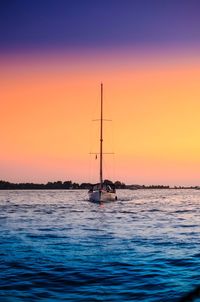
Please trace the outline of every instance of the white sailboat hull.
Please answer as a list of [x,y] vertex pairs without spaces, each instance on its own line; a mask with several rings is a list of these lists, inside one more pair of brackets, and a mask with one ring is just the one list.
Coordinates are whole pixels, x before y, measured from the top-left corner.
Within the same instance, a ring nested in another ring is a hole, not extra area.
[[103,190],[96,190],[88,193],[89,195],[89,201],[94,202],[109,202],[116,201],[117,199],[116,193],[112,192],[108,192]]

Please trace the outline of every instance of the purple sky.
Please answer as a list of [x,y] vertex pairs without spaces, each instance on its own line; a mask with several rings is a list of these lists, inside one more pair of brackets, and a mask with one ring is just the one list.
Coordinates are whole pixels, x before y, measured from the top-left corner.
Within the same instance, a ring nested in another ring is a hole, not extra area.
[[58,50],[91,49],[131,47],[144,48],[153,47],[195,47],[200,45],[200,20],[199,16],[200,8],[200,1],[196,0],[103,0],[28,0],[1,0],[0,5],[0,53],[33,50]]

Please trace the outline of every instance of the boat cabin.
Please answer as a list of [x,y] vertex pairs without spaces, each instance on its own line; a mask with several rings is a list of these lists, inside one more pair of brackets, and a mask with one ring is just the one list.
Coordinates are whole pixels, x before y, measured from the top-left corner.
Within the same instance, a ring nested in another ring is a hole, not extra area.
[[110,184],[109,185],[104,183],[101,189],[101,184],[99,183],[96,184],[93,184],[90,189],[89,192],[98,191],[96,190],[101,190],[113,193],[117,192],[116,191],[115,186]]

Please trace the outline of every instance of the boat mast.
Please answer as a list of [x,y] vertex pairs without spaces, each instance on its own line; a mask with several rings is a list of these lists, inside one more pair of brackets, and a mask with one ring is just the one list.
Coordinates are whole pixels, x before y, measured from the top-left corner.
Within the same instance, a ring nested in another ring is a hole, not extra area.
[[101,83],[101,103],[100,120],[100,187],[102,190],[103,184],[103,83]]

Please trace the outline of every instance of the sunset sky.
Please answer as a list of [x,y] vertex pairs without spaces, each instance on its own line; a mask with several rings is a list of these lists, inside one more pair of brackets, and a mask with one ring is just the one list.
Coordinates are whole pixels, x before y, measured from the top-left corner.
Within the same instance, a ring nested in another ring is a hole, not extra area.
[[104,83],[105,118],[114,120],[105,124],[104,152],[115,152],[115,156],[105,155],[104,159],[105,165],[104,177],[132,184],[200,185],[200,2],[195,0],[162,0],[104,0],[100,1],[94,0],[47,0],[9,0],[0,2],[0,102],[1,106],[0,117],[1,140],[0,157],[0,179],[15,182],[43,182],[70,179],[77,182],[98,182],[98,161],[90,152],[98,152],[98,124],[90,121],[99,117],[100,83]]

